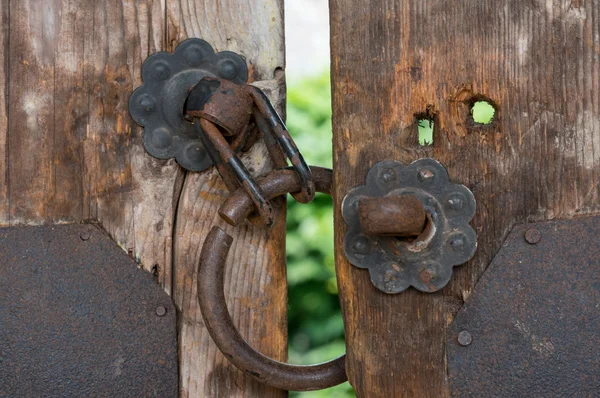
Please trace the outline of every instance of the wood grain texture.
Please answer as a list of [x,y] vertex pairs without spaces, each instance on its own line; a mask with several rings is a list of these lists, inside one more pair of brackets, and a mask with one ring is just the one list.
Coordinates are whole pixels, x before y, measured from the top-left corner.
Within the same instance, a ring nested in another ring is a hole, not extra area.
[[[187,173],[177,213],[174,241],[174,300],[180,312],[180,395],[187,397],[286,397],[286,392],[267,387],[237,370],[217,349],[204,326],[197,301],[196,273],[202,242],[213,225],[219,225],[235,238],[228,258],[225,284],[228,307],[240,332],[255,349],[272,358],[283,361],[287,359],[287,298],[285,262],[285,211],[280,212],[276,225],[270,230],[247,225],[236,228],[227,227],[217,214],[218,207],[228,195],[225,187],[215,171],[208,173]],[[285,88],[281,71],[284,65],[283,52],[283,17],[282,2],[278,0],[167,1],[167,18],[168,42],[171,48],[187,37],[200,37],[208,40],[217,51],[228,50],[234,51],[246,57],[250,72],[250,79],[263,89],[281,112],[283,108]],[[241,158],[254,176],[265,175],[272,167],[265,145],[260,142]]]
[[[594,214],[599,211],[600,122],[598,73],[600,64],[599,1],[543,0],[508,1],[476,0],[453,2],[438,0],[385,0],[381,1],[331,0],[333,106],[337,273],[347,338],[349,379],[361,397],[442,397],[451,395],[447,382],[445,348],[447,327],[515,223]],[[476,196],[478,209],[472,224],[478,232],[478,252],[468,264],[456,268],[449,286],[433,295],[411,291],[389,297],[371,286],[367,273],[352,266],[344,259],[342,244],[345,227],[339,209],[344,195],[355,185],[363,184],[367,170],[379,160],[394,159],[409,162],[422,157],[432,157],[444,163],[452,179],[468,186]],[[477,99],[486,99],[496,106],[496,120],[488,126],[474,124],[469,107]],[[433,146],[420,147],[417,138],[417,119],[425,115],[435,121]]]
[[85,195],[91,197],[91,205],[84,209],[84,217],[96,218],[118,243],[141,263],[146,270],[152,270],[167,292],[171,292],[171,253],[174,213],[183,178],[183,171],[173,160],[161,161],[153,158],[146,153],[142,144],[142,129],[131,120],[127,107],[130,93],[141,83],[141,66],[148,54],[165,49],[165,32],[164,3],[160,1],[149,1],[143,2],[110,0],[105,7],[93,7],[86,33],[91,38],[92,44],[86,48],[90,55],[95,54],[93,63],[87,63],[86,78],[87,91],[95,94],[88,98],[90,112],[88,122],[90,131],[85,143],[84,157],[91,180],[96,182]]
[[7,0],[0,0],[0,47],[3,51],[0,51],[0,224],[6,224],[8,220],[8,170],[7,166],[8,148],[7,144],[8,120],[8,72],[9,70],[7,53],[9,53],[9,9]]
[[[127,103],[133,88],[141,83],[141,64],[148,55],[164,47],[165,40],[164,5],[159,1],[88,1],[30,0],[10,3],[10,43],[8,60],[10,81],[8,88],[9,107],[7,165],[0,163],[2,175],[7,174],[8,206],[4,222],[13,225],[80,221],[86,219],[98,220],[117,242],[148,269],[158,268],[160,279],[171,262],[169,246],[172,232],[174,201],[182,172],[173,161],[157,161],[144,152],[141,138],[142,130],[129,117]],[[168,291],[170,279],[162,282]]]

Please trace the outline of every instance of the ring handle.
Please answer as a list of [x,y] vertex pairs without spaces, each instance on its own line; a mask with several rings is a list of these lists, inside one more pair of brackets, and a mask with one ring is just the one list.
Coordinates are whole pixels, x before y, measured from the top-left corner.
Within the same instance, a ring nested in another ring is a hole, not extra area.
[[[322,389],[339,384],[347,380],[345,369],[345,355],[331,361],[320,364],[307,366],[287,364],[268,358],[252,348],[243,338],[235,327],[227,307],[224,292],[224,283],[225,263],[233,238],[220,228],[215,225],[209,233],[202,248],[198,270],[197,286],[199,303],[204,322],[211,337],[219,349],[229,361],[241,371],[268,385],[285,390],[304,391]],[[290,170],[277,170],[259,182],[266,196],[270,198],[289,192],[296,192],[302,190],[302,181],[296,173]],[[241,222],[239,218],[252,211],[253,203],[249,198],[238,190],[225,203],[221,210],[231,209],[233,204],[238,211],[228,221]],[[319,168],[311,168],[315,176],[316,188],[318,192],[329,192],[332,178],[331,170]],[[280,192],[284,187],[286,192]]]

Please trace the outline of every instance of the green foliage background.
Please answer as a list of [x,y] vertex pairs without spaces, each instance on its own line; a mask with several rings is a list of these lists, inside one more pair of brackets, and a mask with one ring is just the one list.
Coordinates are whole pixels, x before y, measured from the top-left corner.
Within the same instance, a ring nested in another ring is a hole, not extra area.
[[[288,289],[289,361],[296,364],[313,364],[332,359],[345,352],[343,323],[338,300],[334,266],[333,241],[333,211],[331,197],[319,193],[311,204],[299,204],[288,195],[287,235]],[[331,98],[329,72],[317,76],[305,78],[288,84],[287,101],[287,126],[297,145],[309,164],[332,168]],[[348,382],[330,389],[306,393],[290,392],[291,397],[311,398],[320,397],[355,397],[354,392]]]

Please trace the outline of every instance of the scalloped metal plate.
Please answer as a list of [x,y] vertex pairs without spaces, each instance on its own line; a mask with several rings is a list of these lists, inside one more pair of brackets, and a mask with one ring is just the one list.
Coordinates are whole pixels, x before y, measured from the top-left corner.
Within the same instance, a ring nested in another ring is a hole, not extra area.
[[204,40],[193,38],[181,42],[173,53],[159,52],[148,57],[142,67],[142,76],[143,84],[132,93],[129,102],[129,111],[133,119],[144,128],[144,145],[147,152],[154,157],[161,159],[175,158],[181,166],[191,171],[201,171],[210,167],[212,163],[192,124],[184,119],[184,104],[191,90],[203,77],[217,77],[229,80],[237,84],[245,84],[248,77],[248,70],[244,59],[237,54],[229,51],[215,52],[211,45]]
[[[446,168],[434,159],[420,159],[407,166],[400,162],[388,160],[377,163],[370,170],[366,178],[366,185],[354,188],[344,199],[342,205],[342,214],[345,222],[349,227],[344,239],[344,249],[347,259],[356,267],[368,269],[373,284],[385,293],[400,293],[411,286],[423,292],[435,292],[447,284],[452,274],[452,267],[468,261],[474,254],[477,246],[476,233],[468,223],[475,213],[476,203],[472,192],[463,185],[450,182]],[[418,248],[412,243],[392,237],[368,236],[361,232],[358,214],[358,200],[361,196],[378,197],[408,195],[415,195],[423,204],[426,211],[435,227],[426,245]]]

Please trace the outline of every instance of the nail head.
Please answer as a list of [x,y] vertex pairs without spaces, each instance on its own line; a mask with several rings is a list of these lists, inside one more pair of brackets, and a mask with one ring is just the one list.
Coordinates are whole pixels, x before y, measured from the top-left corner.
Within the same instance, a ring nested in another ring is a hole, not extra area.
[[458,334],[458,341],[461,346],[467,346],[471,344],[472,342],[472,336],[468,331],[464,330]]
[[538,229],[533,228],[529,228],[525,233],[525,237],[526,241],[530,244],[537,244],[541,239],[541,234]]
[[161,305],[156,308],[156,315],[161,317],[165,315],[167,312],[167,308]]

